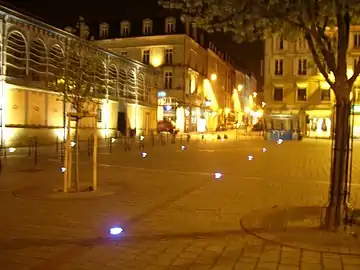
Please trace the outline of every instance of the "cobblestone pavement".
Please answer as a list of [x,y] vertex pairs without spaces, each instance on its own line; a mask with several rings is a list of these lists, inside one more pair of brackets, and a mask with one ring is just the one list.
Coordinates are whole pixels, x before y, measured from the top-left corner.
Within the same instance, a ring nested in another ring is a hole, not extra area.
[[[329,173],[330,141],[285,142],[279,146],[272,142],[254,140],[190,142],[183,151],[179,143],[156,148],[146,147],[148,156],[142,159],[138,147],[125,152],[121,145],[115,146],[111,155],[105,149],[99,152],[99,196],[52,196],[62,185],[59,159],[49,154],[50,161],[42,158],[36,168],[31,160],[21,155],[7,159],[0,177],[0,265],[3,270],[46,270],[191,269],[269,269],[302,269],[306,270],[319,269],[360,269],[360,257],[326,253],[285,246],[261,240],[242,231],[240,221],[243,216],[256,210],[273,207],[325,205],[327,198]],[[359,197],[360,145],[356,141],[354,149],[352,201],[357,202]],[[82,153],[81,175],[83,185],[89,185],[89,158],[86,153]],[[123,234],[117,238],[108,236],[108,229],[114,225],[124,228]],[[215,180],[213,175],[216,171],[224,174],[221,180]]]

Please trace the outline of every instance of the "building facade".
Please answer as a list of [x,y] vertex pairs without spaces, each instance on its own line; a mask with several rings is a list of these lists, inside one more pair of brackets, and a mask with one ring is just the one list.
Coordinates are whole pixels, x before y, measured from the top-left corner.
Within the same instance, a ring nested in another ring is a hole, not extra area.
[[[141,21],[129,21],[125,20],[111,23],[102,22],[97,25],[88,26],[81,17],[77,29],[69,27],[66,30],[92,40],[98,46],[154,67],[158,72],[158,86],[157,99],[158,103],[157,120],[169,119],[175,122],[177,127],[181,132],[215,130],[219,125],[239,120],[235,117],[234,100],[238,96],[232,95],[236,87],[235,70],[228,56],[218,50],[215,45],[207,41],[204,33],[194,25],[181,22],[178,18],[170,16],[157,20],[145,19]],[[237,108],[238,112],[243,108]]]
[[[313,61],[312,55],[305,40],[301,39],[290,41],[283,40],[280,36],[274,36],[273,38],[266,40],[264,74],[265,79],[264,90],[264,97],[266,105],[267,125],[268,128],[282,129],[299,129],[305,134],[310,137],[331,137],[334,114],[335,95],[316,66]],[[359,60],[360,56],[360,26],[351,26],[349,47],[348,52],[348,77],[352,76],[354,67]],[[351,96],[354,103],[354,137],[360,137],[360,80],[357,78]],[[334,78],[330,72],[329,79]]]
[[[78,82],[80,76],[84,84],[78,88],[89,87],[91,97],[99,101],[97,124],[101,137],[113,136],[118,133],[126,134],[131,129],[137,128],[138,132],[147,132],[151,129],[156,127],[156,111],[157,71],[149,66],[95,46],[91,43],[66,32],[4,7],[0,6],[1,25],[0,29],[1,47],[1,79],[0,83],[1,113],[1,141],[7,145],[27,144],[30,138],[36,136],[41,143],[50,143],[63,138],[65,133],[65,114],[74,110],[74,105],[66,99],[72,86],[70,82]],[[80,121],[80,139],[87,139],[92,131],[93,122],[86,118]],[[86,69],[88,73],[84,72],[85,68],[88,63],[94,64],[94,70]]]

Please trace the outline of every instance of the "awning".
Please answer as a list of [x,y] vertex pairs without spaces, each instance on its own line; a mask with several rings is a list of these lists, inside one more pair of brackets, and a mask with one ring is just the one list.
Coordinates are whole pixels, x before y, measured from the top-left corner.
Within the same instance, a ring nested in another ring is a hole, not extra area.
[[330,117],[332,113],[333,112],[329,109],[325,109],[323,110],[307,110],[306,113],[311,118],[321,118]]

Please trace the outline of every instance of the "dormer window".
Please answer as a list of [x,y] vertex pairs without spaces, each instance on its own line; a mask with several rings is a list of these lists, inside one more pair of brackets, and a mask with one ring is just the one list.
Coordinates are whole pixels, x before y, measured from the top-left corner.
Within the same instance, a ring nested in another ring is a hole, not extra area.
[[121,32],[121,36],[125,37],[130,35],[130,22],[128,21],[122,21],[120,25]]
[[144,19],[146,20],[143,20],[143,34],[146,35],[151,35],[152,33],[153,24],[152,20],[148,19]]
[[102,23],[100,23],[99,28],[99,32],[100,38],[107,38],[109,33],[109,24],[104,22]]
[[168,33],[174,33],[176,30],[176,19],[172,17],[168,17],[170,18],[166,18],[165,23],[165,32]]

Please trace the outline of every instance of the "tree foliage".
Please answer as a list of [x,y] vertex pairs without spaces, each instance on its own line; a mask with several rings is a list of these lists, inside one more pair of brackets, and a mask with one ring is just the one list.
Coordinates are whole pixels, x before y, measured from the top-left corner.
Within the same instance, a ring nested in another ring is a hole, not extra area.
[[[92,52],[82,51],[74,47],[69,50],[66,60],[67,64],[65,66],[64,75],[57,79],[57,85],[58,89],[62,89],[63,93],[64,93],[63,98],[65,102],[71,104],[71,110],[78,115],[78,119],[85,117],[90,113],[95,113],[102,103],[101,100],[106,93],[104,91],[105,87],[97,82],[97,72],[99,72],[99,68],[103,65],[102,61]],[[100,72],[105,72],[105,70],[100,69]]]
[[[159,4],[166,8],[179,9],[183,14],[182,19],[191,21],[208,31],[219,31],[232,32],[235,40],[240,41],[266,38],[275,34],[283,35],[284,39],[305,38],[316,64],[325,79],[334,91],[338,99],[343,99],[349,96],[349,92],[360,72],[360,61],[354,69],[353,75],[347,79],[347,54],[349,46],[350,26],[359,22],[360,12],[360,0],[355,0],[160,0]],[[328,70],[333,73],[335,80],[331,79]]]

